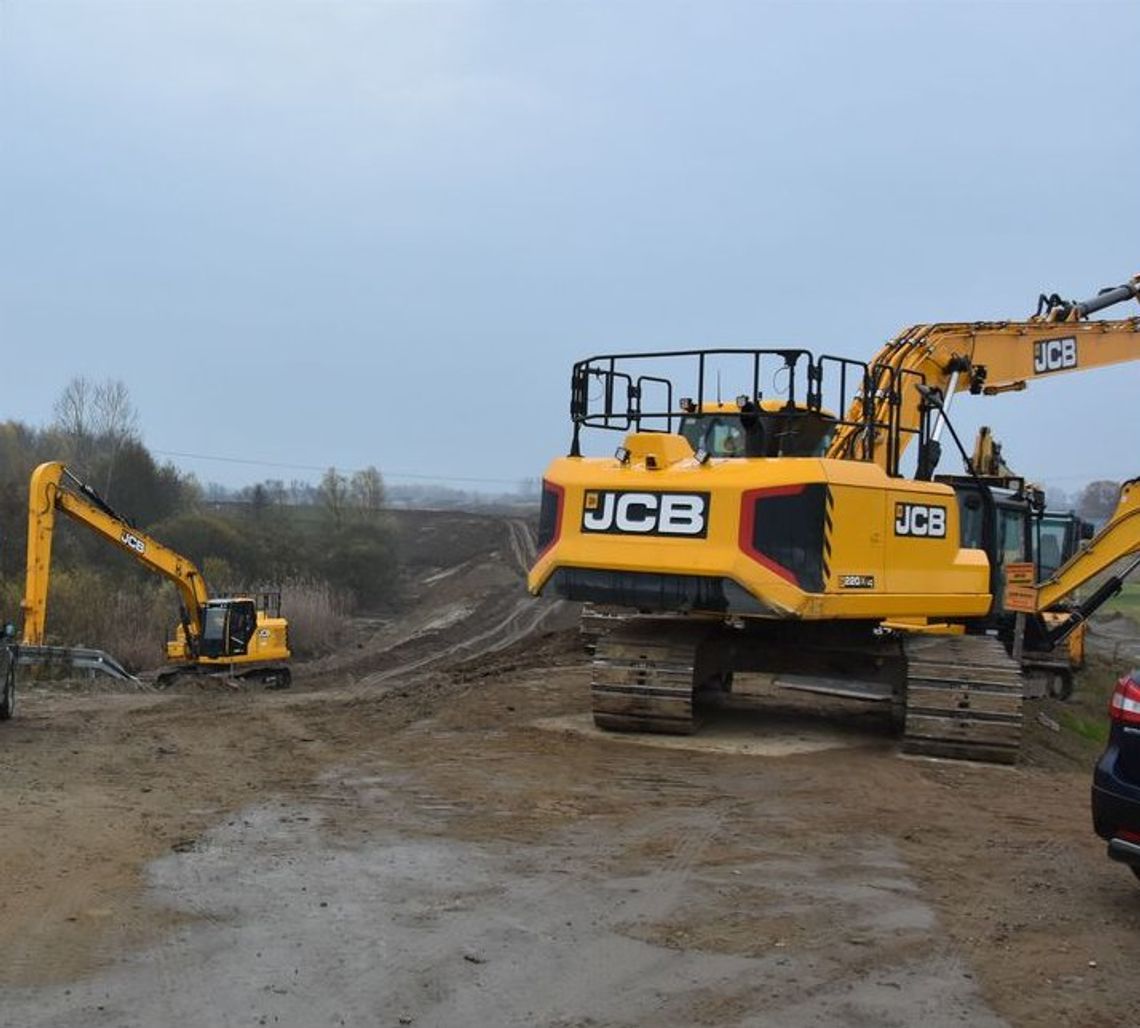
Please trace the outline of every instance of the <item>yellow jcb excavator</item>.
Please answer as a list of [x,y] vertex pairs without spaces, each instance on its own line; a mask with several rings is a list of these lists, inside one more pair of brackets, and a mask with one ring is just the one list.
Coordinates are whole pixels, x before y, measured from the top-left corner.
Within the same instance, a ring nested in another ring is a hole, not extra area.
[[181,620],[165,649],[169,666],[159,673],[158,683],[168,684],[181,674],[223,673],[233,677],[258,679],[268,686],[282,688],[290,684],[288,622],[280,616],[278,594],[211,598],[203,576],[194,563],[136,528],[60,462],[46,462],[34,470],[30,484],[25,597],[22,604],[23,636],[17,652],[20,664],[60,660],[103,665],[112,659],[100,652],[45,646],[45,629],[52,546],[57,510],[175,584],[180,598]]
[[[910,752],[1013,762],[1020,743],[1024,654],[1044,655],[1090,611],[1087,604],[1050,626],[1042,616],[1088,579],[1140,545],[1131,484],[1116,517],[1091,543],[1045,581],[1033,582],[1016,606],[1007,605],[1007,569],[1034,563],[1035,509],[1024,489],[994,487],[973,469],[948,416],[956,393],[990,395],[1026,388],[1027,382],[1140,358],[1140,318],[1088,320],[1090,314],[1140,296],[1139,277],[1080,303],[1042,295],[1035,315],[1024,321],[928,324],[906,329],[867,362],[791,348],[677,351],[592,357],[574,365],[571,383],[572,442],[568,456],[552,462],[544,477],[539,549],[527,586],[600,607],[592,682],[594,721],[604,729],[686,733],[696,729],[695,707],[708,695],[731,690],[734,671],[769,671],[779,684],[890,703]],[[585,457],[581,434],[594,428],[625,433],[613,457]],[[965,476],[935,476],[944,431],[948,429],[967,467]],[[711,398],[724,376],[742,391],[733,403]],[[929,630],[895,630],[889,622],[915,620]],[[909,444],[915,443],[913,468],[903,463]]]

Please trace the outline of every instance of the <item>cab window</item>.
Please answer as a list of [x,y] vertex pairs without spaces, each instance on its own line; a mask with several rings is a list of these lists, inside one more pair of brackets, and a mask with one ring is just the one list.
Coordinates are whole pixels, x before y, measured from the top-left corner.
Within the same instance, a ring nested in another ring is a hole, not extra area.
[[1038,545],[1038,579],[1043,580],[1052,576],[1065,560],[1067,544],[1068,524],[1064,522],[1042,520],[1039,526]]
[[1024,512],[1018,509],[1001,509],[999,513],[999,534],[998,547],[1002,565],[1026,560],[1028,555],[1026,543],[1026,520]]
[[960,490],[958,494],[960,518],[960,544],[963,548],[978,549],[985,549],[984,528],[984,504],[977,492]]
[[227,612],[224,607],[206,607],[203,630],[203,639],[210,641],[224,641],[226,632],[226,616]]
[[717,457],[744,456],[744,430],[737,415],[715,416],[687,417],[681,420],[681,433],[691,445],[695,451],[703,447],[710,456]]
[[[777,412],[763,411],[760,415],[759,430],[762,450],[752,455],[772,457],[787,456],[822,456],[830,445],[836,426],[835,418],[809,411]],[[746,455],[746,434],[738,414],[682,418],[680,431],[695,451],[703,447],[711,457],[742,457]]]

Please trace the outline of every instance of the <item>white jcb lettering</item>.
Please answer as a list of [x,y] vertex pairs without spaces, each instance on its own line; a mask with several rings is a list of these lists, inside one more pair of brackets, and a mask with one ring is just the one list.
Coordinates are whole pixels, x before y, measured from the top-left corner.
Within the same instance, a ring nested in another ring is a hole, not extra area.
[[587,510],[583,517],[583,528],[588,531],[606,531],[611,525],[613,520],[615,497],[614,493],[604,493],[600,510]]
[[618,498],[615,525],[621,532],[640,533],[649,533],[655,529],[658,497],[648,493],[624,493]]
[[146,549],[145,543],[132,533],[124,531],[121,536],[121,542],[139,554],[144,554]]
[[1071,369],[1078,366],[1077,341],[1075,337],[1066,337],[1057,339],[1034,342],[1034,372],[1040,374]]
[[676,495],[666,494],[662,498],[659,526],[662,534],[699,535],[704,531],[703,504],[702,498],[696,496]]
[[901,503],[896,505],[894,530],[896,535],[925,538],[944,538],[947,530],[947,516],[945,507]]
[[707,531],[709,500],[708,493],[670,493],[606,491],[586,491],[583,502],[582,527],[583,532],[623,533],[645,535],[704,537]]

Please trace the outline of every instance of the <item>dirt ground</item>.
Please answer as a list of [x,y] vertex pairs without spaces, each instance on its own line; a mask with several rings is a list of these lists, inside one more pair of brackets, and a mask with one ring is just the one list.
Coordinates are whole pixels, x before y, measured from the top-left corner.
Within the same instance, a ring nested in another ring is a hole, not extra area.
[[[589,729],[587,675],[574,638],[572,608],[528,600],[519,583],[531,542],[521,523],[450,515],[404,515],[415,582],[406,616],[363,622],[349,651],[298,670],[292,691],[125,691],[93,686],[25,689],[17,719],[0,726],[0,1026],[239,1025],[541,1025],[564,1028],[628,1025],[1128,1025],[1140,1023],[1140,985],[1132,962],[1140,923],[1140,883],[1107,859],[1088,822],[1089,771],[1097,748],[1076,728],[1094,722],[1100,703],[1031,706],[1027,763],[1013,769],[901,758],[881,717],[850,706],[770,695],[751,710],[719,714],[695,741],[675,748],[601,736]],[[1112,669],[1095,664],[1084,689],[1091,693]]]

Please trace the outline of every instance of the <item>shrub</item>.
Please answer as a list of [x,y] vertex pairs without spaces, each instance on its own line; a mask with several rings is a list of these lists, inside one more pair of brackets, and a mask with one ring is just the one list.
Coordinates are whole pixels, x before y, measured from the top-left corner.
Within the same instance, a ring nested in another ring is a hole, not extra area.
[[178,603],[172,588],[159,582],[116,583],[107,575],[92,568],[53,571],[48,596],[45,642],[55,645],[92,647],[105,650],[132,671],[162,665],[164,642],[178,621]]
[[282,614],[288,619],[290,647],[295,657],[308,657],[332,652],[346,637],[348,601],[346,594],[335,590],[326,582],[294,581],[282,586]]
[[374,608],[393,602],[397,576],[397,561],[392,530],[383,520],[348,522],[330,533],[322,552],[318,558],[322,577],[338,587],[349,591],[358,605],[364,608]]

